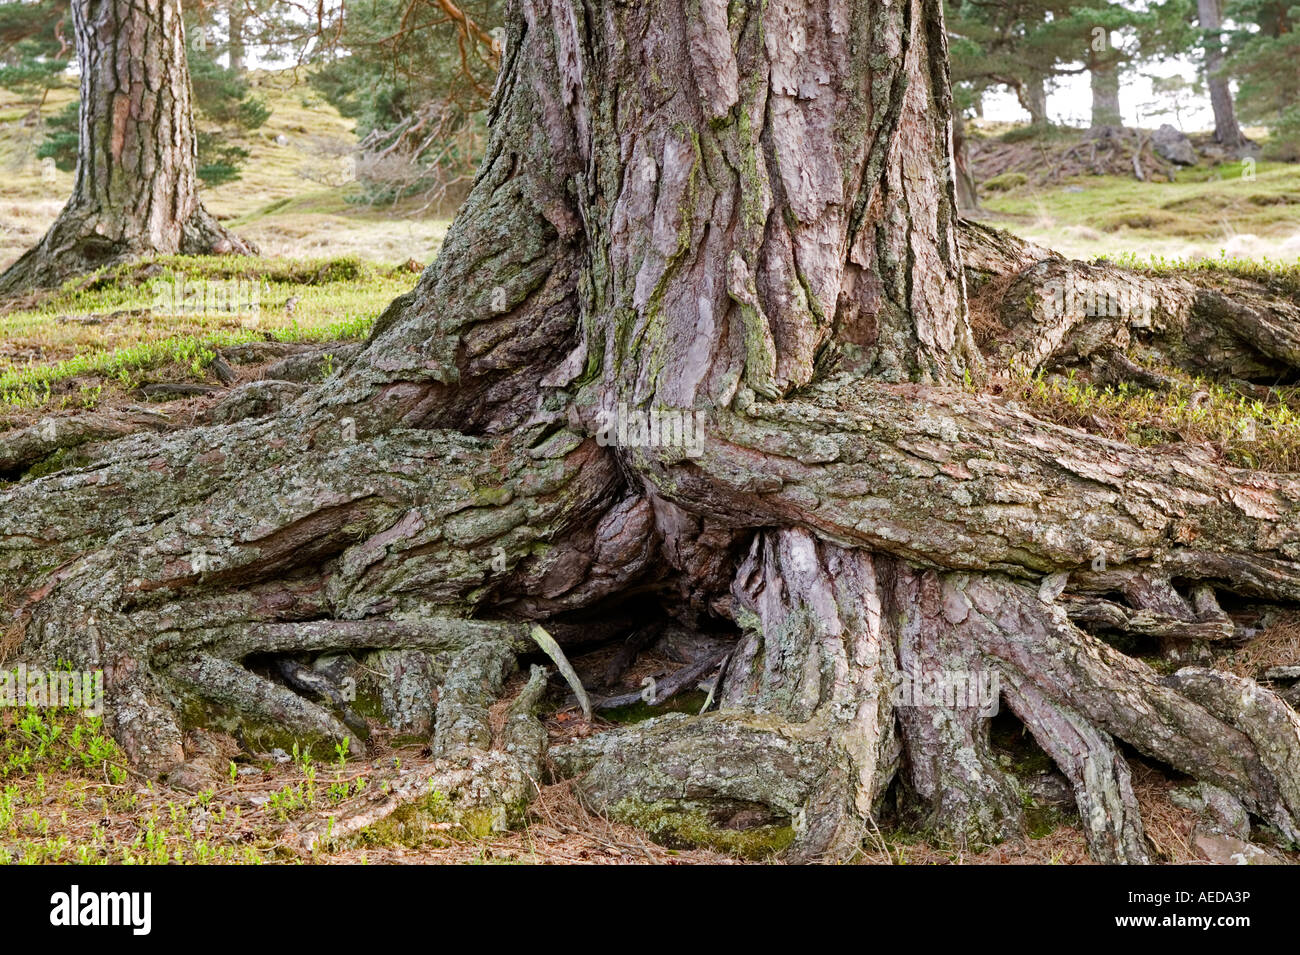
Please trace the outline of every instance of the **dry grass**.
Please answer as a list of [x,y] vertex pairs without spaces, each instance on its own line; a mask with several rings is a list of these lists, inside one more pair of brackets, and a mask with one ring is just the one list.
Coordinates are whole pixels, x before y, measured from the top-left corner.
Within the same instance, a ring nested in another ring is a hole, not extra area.
[[969,296],[968,303],[969,319],[976,344],[982,351],[986,351],[1007,332],[1002,313],[1002,305],[1006,291],[1020,277],[1014,274],[990,278],[975,292]]
[[996,845],[961,849],[941,847],[894,833],[876,833],[869,837],[858,863],[872,865],[1093,865],[1083,834],[1077,826],[1062,824],[1039,838],[1018,838]]
[[[393,298],[414,286],[417,272],[435,256],[448,226],[446,209],[417,211],[415,207],[373,208],[349,201],[354,184],[328,185],[320,169],[349,160],[354,125],[326,104],[292,71],[256,74],[253,81],[273,111],[266,125],[238,142],[251,153],[240,179],[204,193],[207,208],[261,247],[263,257],[255,260],[164,259],[167,278],[146,282],[124,281],[32,300],[7,302],[0,309],[0,403],[10,412],[88,410],[113,397],[110,392],[128,393],[154,373],[203,382],[213,347],[259,338],[323,340],[353,339],[365,334],[371,321]],[[34,105],[0,89],[0,168],[5,173],[0,202],[0,270],[37,241],[59,212],[72,187],[72,173],[45,172],[34,156],[44,132],[40,125],[21,122]],[[354,280],[317,284],[272,280],[260,282],[260,309],[174,314],[152,307],[172,276],[210,282],[214,288],[236,275],[291,271],[292,262],[316,259],[338,262],[354,259],[373,264]],[[61,111],[75,94],[70,88],[53,91],[42,108],[44,118]]]
[[[16,652],[22,641],[25,631],[25,620],[12,620],[0,634],[0,664],[4,663]],[[6,619],[10,619],[9,600],[0,600],[0,616]]]
[[1170,793],[1181,785],[1187,785],[1187,781],[1175,781],[1159,769],[1140,759],[1130,759],[1129,763],[1132,773],[1133,787],[1146,834],[1159,860],[1171,864],[1189,864],[1203,861],[1191,843],[1192,834],[1198,816],[1194,811],[1175,805],[1170,798]]
[[354,255],[378,263],[396,263],[413,260],[424,266],[433,260],[446,234],[449,219],[409,219],[398,216],[389,217],[381,211],[356,211],[346,214],[298,213],[287,207],[276,212],[232,223],[238,234],[256,243],[263,255],[302,257],[333,255]]
[[1201,446],[1232,466],[1284,473],[1300,471],[1300,395],[1292,388],[1276,388],[1266,401],[1245,397],[1217,384],[1195,381],[1173,390],[1157,392],[1123,384],[1116,388],[1096,386],[1071,372],[1066,375],[1006,375],[984,386],[1005,399],[1020,403],[1038,418],[1140,447],[1157,447],[1183,444]]
[[1280,616],[1275,622],[1261,631],[1248,643],[1217,661],[1216,665],[1244,677],[1257,678],[1270,667],[1300,665],[1300,613],[1291,612]]

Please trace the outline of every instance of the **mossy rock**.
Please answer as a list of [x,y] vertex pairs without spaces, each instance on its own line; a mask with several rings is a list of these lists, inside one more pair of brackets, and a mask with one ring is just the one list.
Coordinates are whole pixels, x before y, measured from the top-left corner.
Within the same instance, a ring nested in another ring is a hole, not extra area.
[[611,807],[610,817],[645,831],[655,843],[674,849],[704,848],[729,854],[748,860],[769,859],[787,849],[795,840],[795,831],[790,819],[774,817],[768,808],[755,804],[720,804],[713,802],[706,805],[688,800],[662,800],[650,802],[626,799]]
[[1025,186],[1028,182],[1028,177],[1025,173],[1011,172],[1006,172],[990,178],[981,184],[983,189],[990,192],[1005,192]]

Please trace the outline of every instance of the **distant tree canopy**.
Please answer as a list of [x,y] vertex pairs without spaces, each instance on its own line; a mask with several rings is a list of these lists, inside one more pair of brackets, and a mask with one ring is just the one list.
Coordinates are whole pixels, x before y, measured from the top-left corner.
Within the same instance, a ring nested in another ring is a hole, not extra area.
[[218,58],[229,50],[229,39],[219,40],[210,29],[206,33],[207,38],[216,42],[195,43],[193,39],[198,33],[199,25],[187,23],[187,33],[190,37],[188,60],[197,119],[198,164],[197,175],[209,187],[239,178],[239,168],[250,155],[247,150],[230,142],[212,127],[235,128],[247,132],[257,129],[269,118],[270,111],[264,100],[252,93],[247,78],[241,70],[220,65]]
[[1193,0],[1166,0],[1144,3],[1097,0],[947,0],[946,6],[954,82],[972,98],[990,88],[1004,87],[1014,92],[1036,126],[1047,123],[1046,94],[1056,78],[1088,72],[1103,76],[1113,89],[1121,72],[1192,49],[1195,41]]
[[[244,73],[252,50],[254,64],[279,58],[307,65],[310,84],[344,115],[357,120],[361,145],[357,170],[367,201],[391,201],[414,195],[438,200],[454,185],[470,180],[484,145],[484,110],[495,81],[505,0],[347,0],[310,9],[279,0],[209,0],[186,9],[189,64],[199,122],[199,176],[211,186],[235,178],[248,153],[218,130],[256,130],[268,116],[266,105],[252,94]],[[989,88],[1013,91],[1036,127],[1048,124],[1047,95],[1061,76],[1093,74],[1093,123],[1114,121],[1120,76],[1180,53],[1203,62],[1211,33],[1198,26],[1198,0],[945,0],[954,89],[959,106],[969,110]],[[1295,29],[1300,10],[1294,0],[1220,0],[1228,59],[1217,72],[1236,81],[1242,119],[1270,126],[1278,158],[1300,158],[1300,38]],[[65,83],[70,57],[67,0],[22,0],[0,4],[0,85],[44,99],[49,90]],[[49,122],[39,152],[67,170],[75,164],[78,129],[75,104]]]
[[0,4],[0,87],[43,99],[48,90],[60,85],[71,60],[75,55],[68,23],[69,11],[66,0],[34,0],[34,2],[12,2]]
[[[1236,107],[1242,118],[1271,128],[1269,150],[1279,159],[1300,160],[1300,31],[1300,5],[1294,0],[1220,0],[1215,5],[1224,27],[1206,21],[1206,4],[1191,0],[945,0],[953,78],[958,104],[970,109],[988,89],[1005,88],[1015,94],[1035,125],[1047,124],[1046,95],[1061,76],[1093,72],[1095,95],[1097,74],[1120,74],[1181,54],[1196,61],[1204,74],[1193,87],[1224,76],[1237,82]],[[1227,47],[1227,64],[1218,67],[1220,42],[1220,32]],[[1223,93],[1230,112],[1232,97]]]
[[1269,145],[1269,155],[1293,161],[1300,160],[1300,64],[1300,6],[1293,0],[1227,0],[1225,14],[1236,28],[1229,33],[1229,71],[1238,82],[1237,105],[1243,119],[1269,126],[1272,134]]
[[1141,105],[1142,115],[1147,118],[1171,115],[1176,125],[1182,128],[1182,114],[1192,108],[1196,99],[1204,96],[1206,91],[1204,82],[1197,76],[1190,80],[1181,75],[1163,76],[1156,74],[1149,74],[1146,78],[1150,81],[1154,100]]
[[[245,71],[251,62],[294,62],[307,66],[309,83],[345,116],[357,119],[361,144],[358,173],[370,201],[388,201],[416,194],[438,199],[453,185],[470,179],[483,151],[485,127],[483,113],[493,88],[499,55],[497,35],[504,16],[505,0],[360,0],[308,9],[276,0],[221,0],[186,7],[187,56],[198,122],[199,176],[209,186],[235,179],[248,153],[221,132],[256,130],[269,116],[264,102],[251,93]],[[72,56],[68,0],[25,0],[0,4],[0,85],[43,100],[49,90],[69,83],[67,71]],[[79,130],[76,102],[47,121],[38,156],[53,158],[59,169],[75,168]]]
[[413,194],[440,198],[447,188],[471,177],[483,149],[486,128],[483,115],[495,81],[498,52],[494,35],[504,19],[504,0],[472,0],[458,5],[437,0],[363,0],[343,6],[338,23],[323,31],[316,60],[321,64],[309,74],[312,85],[345,116],[356,118],[362,145],[358,173],[374,200],[390,200]]
[[1046,123],[1045,84],[1055,74],[1064,50],[1052,48],[1050,37],[1043,35],[1047,3],[1043,0],[998,3],[987,0],[947,0],[946,10],[953,78],[960,99],[974,100],[988,89],[1001,86],[1013,91],[1036,125]]

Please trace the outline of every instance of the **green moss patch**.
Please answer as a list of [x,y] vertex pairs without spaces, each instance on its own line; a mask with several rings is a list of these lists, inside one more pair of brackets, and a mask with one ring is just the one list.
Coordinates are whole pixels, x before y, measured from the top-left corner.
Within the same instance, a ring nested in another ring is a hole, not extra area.
[[671,712],[679,712],[693,715],[699,713],[707,699],[707,694],[702,691],[697,691],[676,695],[660,704],[652,706],[641,700],[627,706],[615,708],[601,713],[602,717],[614,723],[625,724],[637,723]]
[[743,828],[729,828],[728,823],[719,819],[729,816],[731,820],[740,820],[748,811],[760,819],[771,815],[760,807],[727,806],[722,808],[686,800],[662,800],[649,802],[625,798],[611,808],[611,817],[645,831],[656,843],[671,848],[705,848],[727,853],[748,860],[767,859],[782,852],[794,842],[795,832],[790,820],[778,819]]

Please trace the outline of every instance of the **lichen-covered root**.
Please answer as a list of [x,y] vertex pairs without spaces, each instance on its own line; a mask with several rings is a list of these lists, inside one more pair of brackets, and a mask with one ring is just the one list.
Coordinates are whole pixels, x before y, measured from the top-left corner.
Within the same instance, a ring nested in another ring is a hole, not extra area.
[[165,672],[166,678],[206,701],[233,708],[248,718],[276,727],[288,737],[303,741],[322,741],[330,745],[347,745],[350,753],[364,759],[366,744],[333,713],[289,689],[228,660],[206,655],[189,662],[172,664]]
[[373,775],[365,792],[328,812],[292,826],[285,835],[290,844],[305,852],[338,845],[398,842],[412,846],[454,831],[478,837],[519,825],[538,788],[548,737],[534,711],[547,687],[547,671],[533,666],[526,684],[510,705],[501,732],[494,736],[489,711],[515,667],[515,656],[508,642],[475,643],[456,654],[439,691],[437,728],[432,745],[434,761]]

